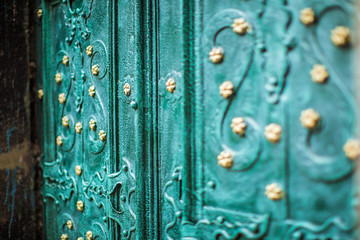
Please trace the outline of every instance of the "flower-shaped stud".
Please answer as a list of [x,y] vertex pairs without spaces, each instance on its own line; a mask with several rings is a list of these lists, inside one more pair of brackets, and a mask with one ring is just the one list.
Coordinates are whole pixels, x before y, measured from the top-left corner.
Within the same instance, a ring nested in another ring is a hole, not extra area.
[[86,50],[86,54],[89,56],[91,56],[93,52],[93,48],[90,44],[89,46],[87,46]]
[[176,87],[176,83],[174,79],[175,78],[169,78],[166,83],[166,90],[171,93],[173,93],[175,91]]
[[82,169],[80,165],[76,165],[75,167],[75,171],[76,175],[80,176],[82,173]]
[[70,220],[68,220],[66,224],[69,229],[72,229],[73,227],[72,221]]
[[40,19],[42,17],[43,11],[42,9],[38,9],[37,13],[37,17]]
[[86,235],[86,239],[88,240],[92,240],[93,239],[93,235],[92,231],[87,231]]
[[246,33],[249,29],[249,25],[248,22],[246,22],[244,18],[239,18],[235,19],[232,25],[232,28],[235,33],[242,35]]
[[301,21],[304,25],[310,25],[315,22],[315,11],[314,13],[313,9],[309,8],[306,8],[302,10],[301,11],[300,19]]
[[43,99],[43,97],[44,93],[42,89],[39,89],[37,93],[38,99],[41,99],[39,100]]
[[62,63],[66,66],[70,65],[69,64],[69,59],[67,55],[64,55],[62,59]]
[[61,236],[61,240],[68,240],[68,235],[66,234],[62,234]]
[[82,123],[81,122],[77,122],[75,126],[75,129],[77,133],[81,133],[82,129]]
[[63,141],[61,136],[59,136],[56,138],[56,142],[58,146],[62,146],[63,145]]
[[131,90],[130,85],[129,83],[125,83],[125,85],[123,87],[123,91],[126,96],[129,96],[131,94]]
[[351,139],[347,141],[343,148],[343,149],[345,153],[346,157],[352,160],[353,160],[357,159],[360,155],[360,144],[359,140],[353,139]]
[[99,133],[99,138],[101,141],[105,141],[107,137],[106,132],[104,130],[100,130]]
[[233,94],[233,91],[234,87],[232,82],[230,81],[226,81],[224,82],[219,86],[219,90],[220,94],[221,95],[225,98],[227,98]]
[[266,186],[266,191],[265,193],[267,197],[271,200],[275,201],[279,200],[283,198],[284,194],[282,190],[276,183],[269,184],[271,185]]
[[323,65],[317,64],[315,65],[314,65],[310,73],[312,80],[317,83],[323,83],[328,79],[329,75],[329,74],[325,66]]
[[319,121],[320,121],[320,114],[313,109],[311,108],[309,109],[307,109],[301,112],[300,121],[304,127],[308,129],[312,129],[316,127],[317,126]]
[[221,166],[225,168],[231,168],[233,165],[233,158],[232,154],[226,151],[222,151],[217,157],[218,161],[218,164]]
[[95,86],[93,85],[89,88],[88,93],[89,91],[89,96],[94,97],[95,95]]
[[62,82],[62,77],[60,73],[56,73],[55,78],[56,83],[61,84]]
[[59,93],[58,99],[59,103],[64,104],[66,100],[65,93],[61,93],[60,95]]
[[77,201],[76,208],[77,206],[77,210],[82,212],[84,208],[84,203],[81,201]]
[[350,41],[350,29],[346,27],[342,26],[339,26],[332,30],[331,35],[331,40],[335,46],[339,47],[343,47],[347,45]]
[[96,125],[97,127],[96,120],[95,119],[91,119],[89,122],[89,128],[94,131],[96,130]]
[[65,127],[69,127],[69,120],[68,116],[64,116],[62,119],[62,125]]
[[233,132],[237,134],[242,135],[242,136],[245,135],[245,130],[246,132],[247,125],[245,121],[242,117],[237,117],[232,119],[231,127]]
[[96,76],[97,75],[99,74],[99,68],[100,70],[99,65],[96,64],[92,66],[91,70],[92,74]]
[[214,63],[218,63],[222,62],[224,54],[224,52],[223,48],[217,47],[215,48],[213,48],[209,53],[209,59]]
[[280,125],[274,123],[267,125],[265,128],[265,134],[264,134],[268,141],[273,142],[271,143],[275,143],[277,142],[281,139],[282,129]]

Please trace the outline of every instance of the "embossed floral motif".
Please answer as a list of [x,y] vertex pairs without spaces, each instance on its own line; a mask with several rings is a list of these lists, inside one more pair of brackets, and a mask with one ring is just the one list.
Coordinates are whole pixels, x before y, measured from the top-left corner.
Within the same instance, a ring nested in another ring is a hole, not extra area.
[[101,141],[105,141],[107,137],[106,132],[104,130],[100,130],[99,133],[99,138]]
[[70,220],[68,220],[66,224],[69,229],[72,229],[73,227],[72,221]]
[[342,26],[337,26],[336,28],[332,30],[331,35],[331,40],[335,46],[342,47],[346,46],[350,41],[350,29],[346,27]]
[[279,141],[281,139],[282,129],[280,125],[272,123],[272,124],[267,125],[265,128],[265,136],[269,142],[275,143]]
[[233,158],[232,154],[226,151],[222,151],[217,157],[218,161],[218,164],[221,166],[225,168],[231,168],[233,165]]
[[176,83],[174,79],[175,78],[169,78],[166,83],[166,88],[168,92],[173,93],[175,91],[176,87]]
[[62,83],[62,77],[60,73],[56,73],[55,78],[56,83],[58,83],[58,84]]
[[129,96],[131,94],[131,90],[130,85],[129,83],[125,83],[124,88],[123,86],[123,91],[125,95]]
[[87,231],[86,236],[86,240],[92,240],[93,239],[93,235],[92,231]]
[[273,201],[279,200],[283,198],[284,194],[282,190],[276,183],[273,183],[267,186],[266,187],[266,191],[265,193],[267,197],[271,200],[275,200]]
[[66,234],[62,234],[61,236],[61,240],[68,240],[68,235]]
[[86,50],[86,54],[89,56],[91,56],[93,52],[93,48],[90,44],[89,46],[87,46]]
[[80,176],[82,173],[82,169],[80,165],[76,165],[75,167],[75,171],[76,175]]
[[95,119],[91,119],[89,122],[89,128],[94,131],[96,130],[96,125],[97,127],[96,120]]
[[70,65],[69,64],[69,59],[67,55],[64,55],[62,59],[62,63],[66,66]]
[[37,93],[38,99],[41,99],[39,100],[43,99],[43,97],[44,93],[42,89],[39,89]]
[[96,64],[92,66],[91,70],[92,74],[96,76],[97,75],[99,74],[99,65]]
[[82,123],[81,122],[77,122],[75,126],[75,129],[77,133],[81,133],[82,129]]
[[68,127],[69,125],[69,120],[68,116],[64,116],[62,119],[62,124],[64,127]]
[[95,86],[93,85],[89,88],[88,93],[89,91],[89,96],[94,97],[95,95]]
[[302,23],[306,25],[310,25],[315,22],[315,13],[312,8],[306,8],[302,10],[301,11],[300,19]]
[[227,98],[233,94],[233,91],[234,87],[232,82],[230,81],[226,81],[222,83],[219,87],[220,95],[221,95],[225,98]]
[[328,79],[329,75],[329,74],[325,66],[323,65],[317,64],[313,66],[313,68],[310,73],[312,80],[317,83],[323,83]]
[[301,112],[300,120],[302,124],[305,128],[311,129],[315,128],[320,120],[320,114],[313,109],[311,108],[309,109],[307,109]]
[[42,9],[38,9],[37,13],[37,17],[40,19],[42,17],[43,11]]
[[345,153],[346,157],[352,160],[353,160],[357,159],[360,155],[360,144],[359,140],[353,139],[351,139],[347,141],[343,148],[343,149]]
[[61,136],[59,136],[56,138],[56,142],[58,146],[62,146],[63,145],[63,141]]
[[245,121],[242,117],[237,117],[233,119],[232,118],[232,122],[231,127],[233,132],[240,135],[244,135],[247,127],[247,125]]
[[65,93],[61,93],[60,95],[59,93],[58,99],[59,103],[64,104],[66,100]]
[[224,52],[223,48],[217,47],[215,48],[213,48],[209,53],[209,59],[214,63],[219,63],[223,60]]
[[84,208],[84,203],[81,201],[77,201],[76,207],[77,205],[77,210],[82,212]]
[[249,29],[249,25],[244,18],[239,18],[235,19],[232,25],[232,28],[235,33],[242,35],[246,33]]

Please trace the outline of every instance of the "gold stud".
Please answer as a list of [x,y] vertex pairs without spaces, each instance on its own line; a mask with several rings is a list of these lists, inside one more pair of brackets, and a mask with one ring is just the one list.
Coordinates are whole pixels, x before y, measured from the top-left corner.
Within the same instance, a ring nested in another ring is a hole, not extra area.
[[43,89],[39,89],[37,93],[38,97],[38,99],[41,99],[39,100],[43,99],[43,95],[44,95]]
[[59,136],[56,138],[56,142],[58,146],[62,146],[63,145],[63,141],[61,136]]
[[98,75],[99,73],[99,65],[95,64],[94,66],[93,64],[91,71],[93,75]]
[[87,231],[86,235],[86,239],[88,240],[92,240],[93,239],[93,235],[92,231]]
[[75,129],[77,133],[81,133],[82,129],[82,123],[81,122],[77,122],[75,126]]
[[301,112],[300,121],[304,127],[308,129],[312,129],[316,127],[317,126],[319,121],[320,121],[320,114],[313,109],[311,108],[309,109],[307,109]]
[[61,93],[60,95],[59,93],[58,99],[59,103],[64,104],[66,100],[65,93]]
[[95,87],[93,84],[89,89],[88,91],[90,96],[93,97],[95,96]]
[[101,141],[105,141],[107,136],[106,135],[105,131],[104,130],[100,130],[99,133],[99,138]]
[[237,117],[232,119],[231,127],[233,132],[240,135],[244,135],[247,127],[247,125],[245,121],[242,117]]
[[265,134],[264,134],[268,141],[273,142],[271,143],[275,143],[277,142],[281,139],[282,129],[280,125],[272,123],[272,124],[267,125],[265,128]]
[[360,153],[360,144],[359,140],[353,139],[351,139],[347,141],[343,148],[343,149],[345,153],[346,157],[352,160],[356,160],[359,157]]
[[70,65],[69,64],[69,59],[67,55],[64,55],[62,59],[62,63],[66,66]]
[[89,128],[94,131],[96,130],[96,125],[97,127],[96,123],[96,120],[95,119],[91,119],[89,122]]
[[232,28],[235,33],[242,35],[246,33],[249,29],[249,25],[248,22],[246,22],[244,18],[239,18],[235,19],[232,25]]
[[176,83],[174,79],[173,78],[169,78],[166,83],[166,90],[171,93],[173,93],[175,91],[176,87]]
[[329,75],[329,74],[325,66],[323,65],[317,64],[315,65],[314,65],[310,73],[312,80],[317,83],[323,83],[328,79]]
[[58,84],[62,83],[62,77],[60,73],[56,73],[55,78],[56,83],[58,83]]
[[221,95],[225,98],[227,98],[233,94],[233,91],[234,87],[232,82],[230,81],[226,81],[222,83],[219,87],[220,95]]
[[68,127],[69,125],[69,120],[68,116],[64,116],[62,119],[62,124],[64,127]]
[[331,35],[331,40],[335,46],[339,47],[343,47],[347,45],[350,41],[350,29],[346,27],[342,26],[337,26],[336,28],[332,30]]
[[82,173],[82,169],[80,165],[76,165],[75,167],[75,171],[76,175],[80,176]]
[[76,207],[77,205],[77,210],[82,212],[84,208],[84,203],[81,201],[77,201]]
[[314,13],[313,9],[309,8],[306,8],[302,10],[301,11],[300,19],[301,21],[304,25],[310,25],[315,22],[315,11]]
[[280,200],[283,198],[284,194],[282,190],[276,183],[269,184],[271,185],[266,186],[266,191],[265,193],[267,197],[271,200],[275,201]]
[[72,229],[73,227],[72,221],[70,220],[68,220],[66,224],[69,229]]
[[93,48],[90,44],[89,46],[87,46],[86,50],[86,54],[89,56],[91,56],[93,52]]
[[222,151],[217,157],[218,161],[218,164],[221,166],[225,168],[231,168],[233,165],[233,158],[232,154],[226,151]]
[[38,9],[37,13],[37,17],[40,19],[42,17],[43,11],[42,9]]
[[84,240],[82,239],[84,238],[81,237],[77,238],[77,240]]
[[68,240],[68,235],[66,234],[62,234],[61,236],[61,240]]
[[124,88],[123,86],[123,91],[125,95],[129,96],[131,94],[131,90],[130,85],[129,83],[125,83]]
[[214,63],[218,63],[222,62],[224,53],[224,50],[222,48],[218,47],[217,48],[213,48],[209,53],[209,59]]

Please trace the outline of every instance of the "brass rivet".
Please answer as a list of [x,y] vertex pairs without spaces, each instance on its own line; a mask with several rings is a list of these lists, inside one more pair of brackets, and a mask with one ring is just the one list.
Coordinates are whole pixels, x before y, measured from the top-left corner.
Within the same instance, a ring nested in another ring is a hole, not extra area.
[[235,19],[232,25],[232,28],[235,33],[242,35],[246,33],[249,29],[249,25],[248,22],[246,22],[244,18],[239,18]]
[[105,131],[104,130],[100,130],[99,133],[99,138],[101,141],[105,141],[107,136],[106,135]]
[[283,198],[284,194],[282,190],[276,183],[269,184],[271,185],[266,186],[266,196],[271,200],[275,200],[273,201],[279,200]]
[[93,97],[95,96],[95,87],[93,84],[89,89],[88,91],[90,96]]
[[223,48],[217,47],[218,48],[213,48],[209,53],[209,59],[214,63],[218,63],[222,62],[223,58],[224,52]]
[[347,45],[350,41],[350,29],[346,27],[342,26],[337,26],[336,28],[332,30],[331,35],[331,40],[335,46],[339,47],[343,47]]
[[96,130],[96,125],[97,127],[96,123],[96,120],[95,119],[91,119],[89,122],[89,128],[94,131]]
[[247,127],[247,125],[245,121],[242,117],[237,117],[232,119],[231,127],[233,132],[240,135],[244,135]]
[[81,122],[77,122],[75,126],[75,129],[77,133],[81,133],[82,129],[82,123]]
[[61,236],[61,240],[68,240],[68,235],[66,234],[62,234]]
[[82,169],[80,165],[76,165],[75,167],[75,171],[76,175],[80,176],[82,173]]
[[64,127],[68,127],[69,125],[69,120],[68,116],[64,116],[62,119],[62,124]]
[[315,65],[314,65],[310,73],[312,80],[317,83],[323,83],[328,79],[329,75],[329,74],[325,66],[323,65],[317,64]]
[[169,78],[166,83],[166,90],[171,93],[173,93],[175,91],[176,87],[176,83],[174,79],[173,78]]
[[56,83],[58,83],[58,84],[62,83],[62,77],[60,73],[56,73],[55,78]]
[[37,17],[40,19],[42,17],[43,11],[42,9],[38,9],[37,13]]
[[86,236],[87,240],[92,240],[93,236],[93,235],[92,231],[87,231]]
[[62,63],[67,66],[69,65],[69,59],[67,55],[64,55],[62,59]]
[[58,146],[62,146],[63,145],[63,141],[61,136],[59,136],[56,138],[56,142]]
[[39,100],[43,99],[43,97],[44,93],[42,89],[39,89],[37,93],[38,99],[41,99]]
[[265,128],[265,134],[264,134],[268,141],[273,142],[271,143],[275,143],[277,142],[281,139],[282,129],[280,125],[272,123],[272,124],[267,125]]
[[91,71],[93,75],[98,75],[99,73],[99,65],[95,64],[94,66],[93,64]]
[[231,81],[227,81],[223,82],[219,87],[219,91],[221,96],[222,95],[225,98],[227,98],[233,94],[233,91],[234,87]]
[[73,227],[72,221],[70,220],[68,220],[66,224],[69,229],[72,229]]
[[221,166],[225,168],[231,168],[233,165],[233,158],[232,154],[226,151],[222,151],[217,157],[218,161],[218,164]]
[[123,86],[123,91],[125,95],[129,96],[131,94],[131,90],[130,85],[129,83],[125,83],[124,88]]
[[65,93],[61,93],[60,95],[59,93],[58,99],[59,103],[64,104],[66,100]]
[[315,22],[315,11],[314,13],[313,9],[309,8],[306,8],[302,10],[301,11],[300,19],[301,21],[304,25],[310,25]]
[[311,108],[309,109],[307,109],[301,112],[300,121],[304,127],[308,129],[312,129],[316,127],[317,126],[319,121],[320,121],[320,114],[313,109]]
[[84,208],[84,203],[81,201],[77,201],[76,207],[77,205],[77,210],[82,212]]
[[93,52],[93,48],[90,44],[89,46],[87,46],[86,50],[86,54],[89,56],[91,56]]
[[343,149],[345,153],[346,157],[352,160],[356,160],[359,157],[360,153],[360,144],[359,140],[353,139],[351,139],[347,141],[343,148]]

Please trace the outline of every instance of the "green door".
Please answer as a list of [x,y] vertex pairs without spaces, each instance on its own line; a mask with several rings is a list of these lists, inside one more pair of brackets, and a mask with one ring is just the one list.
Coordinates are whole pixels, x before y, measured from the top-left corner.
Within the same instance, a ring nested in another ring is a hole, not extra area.
[[42,161],[43,173],[44,227],[46,239],[188,239],[344,240],[355,239],[356,215],[356,201],[354,181],[354,161],[360,153],[360,145],[355,136],[357,107],[355,102],[354,59],[355,32],[352,18],[356,11],[351,1],[241,0],[211,0],[181,1],[159,0],[146,1],[66,0],[58,1],[44,0],[42,4],[42,79],[39,103],[43,109],[44,151]]

